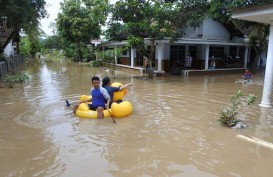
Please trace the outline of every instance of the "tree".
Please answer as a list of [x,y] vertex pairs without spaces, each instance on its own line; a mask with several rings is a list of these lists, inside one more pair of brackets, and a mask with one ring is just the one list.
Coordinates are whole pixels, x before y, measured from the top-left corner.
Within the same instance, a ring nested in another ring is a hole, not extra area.
[[35,54],[40,51],[41,47],[40,45],[39,38],[38,39],[37,35],[32,35],[34,36],[29,35],[27,36],[22,37],[20,45],[20,49],[21,53],[22,54],[27,57],[31,57],[34,58]]
[[[108,67],[111,68],[111,73],[114,77],[115,79],[116,77],[115,72],[115,68],[113,64],[116,64],[115,58],[117,57],[115,56],[120,56],[124,50],[127,50],[127,48],[112,48],[114,49],[109,49],[105,51],[100,51],[96,53],[97,58],[101,59],[103,63],[108,64]],[[112,65],[112,69],[111,67]]]
[[248,36],[249,38],[249,46],[253,47],[256,53],[255,59],[254,60],[251,64],[252,69],[253,71],[251,72],[255,72],[259,59],[261,53],[264,49],[266,47],[265,42],[267,37],[269,33],[269,26],[265,24],[262,24],[253,22],[249,22],[240,20],[236,20],[231,18],[232,12],[235,9],[249,7],[261,5],[272,4],[273,0],[228,0],[222,1],[224,0],[211,0],[210,9],[210,16],[214,19],[225,23],[231,21],[240,29],[244,32],[245,35],[248,35],[250,30],[254,28],[257,28],[259,32],[257,36]]
[[62,13],[59,13],[57,19],[57,29],[58,33],[62,39],[67,43],[77,43],[77,61],[82,61],[82,57],[81,44],[85,45],[90,42],[91,39],[95,39],[100,38],[101,30],[101,26],[105,24],[106,19],[108,12],[108,0],[67,0],[61,3],[61,7]]
[[45,4],[46,4],[45,0],[19,0],[21,1],[15,0],[1,0],[0,3],[0,26],[5,30],[0,32],[8,32],[7,40],[0,46],[0,53],[2,53],[6,46],[10,41],[13,37],[21,31],[25,33],[26,34],[30,34],[34,31],[39,31],[39,20],[42,18],[46,17],[47,13],[45,9]]
[[[121,40],[124,35],[127,34],[129,45],[136,48],[140,51],[145,49],[143,45],[144,45],[144,38],[149,38],[151,45],[149,57],[154,63],[154,54],[156,41],[168,37],[172,41],[183,35],[183,27],[187,25],[197,26],[204,17],[202,12],[206,11],[207,1],[201,1],[195,2],[194,0],[180,1],[180,0],[168,2],[161,1],[157,0],[121,0],[116,2],[115,6],[111,9],[112,17],[108,25],[110,27],[106,32],[108,38],[117,40]],[[145,53],[145,51],[141,53]]]
[[63,48],[61,46],[61,40],[59,36],[58,35],[55,35],[47,37],[42,43],[43,47],[43,48],[48,49],[59,49]]

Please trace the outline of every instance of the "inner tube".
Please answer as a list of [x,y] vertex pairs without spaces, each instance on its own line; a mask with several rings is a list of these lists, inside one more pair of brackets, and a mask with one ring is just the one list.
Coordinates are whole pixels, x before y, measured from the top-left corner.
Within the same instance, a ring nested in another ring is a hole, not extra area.
[[[97,118],[98,114],[98,112],[96,111],[90,110],[88,104],[84,103],[81,103],[78,108],[76,112],[76,115],[83,118],[88,118],[93,119]],[[103,112],[104,116],[104,118],[111,117],[110,112],[112,115],[111,110],[110,108],[108,112],[108,110],[104,110]]]
[[[125,117],[133,113],[133,108],[132,104],[128,101],[123,101],[119,103],[116,103],[115,101],[119,100],[123,100],[124,96],[127,94],[127,90],[126,88],[121,91],[117,92],[114,92],[113,99],[114,103],[113,101],[111,108],[111,109],[103,111],[104,115],[105,118],[113,116],[114,117],[118,118]],[[91,104],[91,102],[87,103],[81,103],[78,108],[76,112],[76,115],[79,117],[86,118],[90,118],[94,119],[97,118],[98,112],[96,111],[90,110],[88,104]],[[80,101],[84,101],[89,99],[93,97],[89,95],[83,95],[80,97]],[[111,86],[116,87],[124,86],[122,84],[118,82],[114,82]]]

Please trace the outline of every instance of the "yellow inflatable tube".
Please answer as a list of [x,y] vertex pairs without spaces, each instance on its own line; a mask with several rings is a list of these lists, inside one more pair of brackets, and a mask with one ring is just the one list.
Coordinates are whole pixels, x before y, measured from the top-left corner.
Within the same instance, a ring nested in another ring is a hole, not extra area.
[[[124,101],[120,103],[113,102],[111,108],[111,109],[103,111],[104,115],[104,117],[111,117],[112,114],[112,116],[118,118],[125,117],[133,113],[133,107],[131,103],[127,101]],[[89,103],[84,103],[80,104],[76,112],[76,115],[83,118],[97,118],[98,112],[96,111],[90,110],[88,104],[91,104],[91,102]],[[127,93],[127,89],[125,88],[124,90],[117,92],[114,93],[113,97],[113,101],[122,100],[123,98]],[[80,99],[80,101],[84,101],[89,99],[92,98],[89,94],[89,96],[85,95],[82,95]],[[111,86],[116,87],[123,86],[122,84],[118,82],[114,82]]]
[[[88,104],[84,103],[81,103],[78,108],[76,112],[76,115],[83,118],[93,118],[93,119],[97,118],[98,114],[98,112],[96,111],[90,110]],[[106,110],[103,111],[105,119],[107,117],[110,117],[110,113],[108,112],[111,112],[111,109],[108,110],[110,111]]]
[[115,117],[119,118],[121,117],[125,117],[129,115],[133,112],[133,108],[131,103],[127,101],[124,101],[120,103],[113,102],[111,108],[111,114]]

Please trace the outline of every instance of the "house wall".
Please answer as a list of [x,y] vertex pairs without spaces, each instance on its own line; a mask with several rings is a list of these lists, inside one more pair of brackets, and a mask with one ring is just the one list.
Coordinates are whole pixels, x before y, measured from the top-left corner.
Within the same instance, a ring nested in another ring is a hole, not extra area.
[[229,41],[230,39],[230,35],[228,30],[220,23],[211,19],[206,19],[199,25],[200,26],[195,28],[191,27],[186,27],[184,31],[185,35],[182,37],[189,38],[202,38],[212,40],[218,40]]
[[203,38],[211,40],[217,40],[230,41],[230,36],[229,32],[222,24],[211,19],[205,19],[203,23]]
[[160,54],[162,55],[162,60],[169,60],[170,58],[170,43],[161,43],[158,45],[162,45],[159,47],[160,46],[156,46],[156,51],[158,51],[158,49],[163,50],[163,51],[162,53],[158,52],[155,53],[155,58],[158,59]]
[[4,50],[4,54],[7,56],[13,55],[14,54],[14,50],[12,44],[12,42],[10,42],[6,47]]
[[200,24],[199,27],[193,28],[195,27],[186,27],[184,31],[185,35],[183,36],[186,38],[199,38],[203,36],[198,37],[200,36],[198,35],[203,35],[203,24]]

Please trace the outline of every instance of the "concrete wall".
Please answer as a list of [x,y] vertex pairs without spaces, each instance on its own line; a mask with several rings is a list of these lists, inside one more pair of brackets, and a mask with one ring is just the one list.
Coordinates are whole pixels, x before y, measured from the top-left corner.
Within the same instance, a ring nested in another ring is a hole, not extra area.
[[203,37],[210,40],[217,40],[230,41],[230,36],[229,32],[222,24],[211,19],[205,19],[203,23]]
[[[156,49],[155,58],[158,59],[160,54],[161,56],[162,54],[162,60],[169,60],[170,58],[170,44],[168,43],[160,43],[160,44],[156,46]],[[162,50],[160,53],[159,50]]]
[[228,30],[220,23],[211,19],[206,19],[199,25],[200,26],[195,28],[191,27],[186,27],[185,32],[184,30],[185,34],[183,37],[188,38],[202,38],[212,40],[217,40],[230,41],[230,35]]
[[199,35],[203,35],[203,25],[202,23],[199,25],[200,26],[195,28],[191,27],[186,27],[184,31],[185,35],[182,37],[189,38],[201,38],[197,36]]

